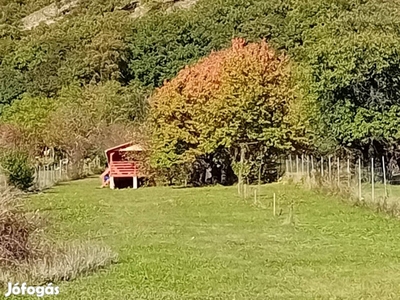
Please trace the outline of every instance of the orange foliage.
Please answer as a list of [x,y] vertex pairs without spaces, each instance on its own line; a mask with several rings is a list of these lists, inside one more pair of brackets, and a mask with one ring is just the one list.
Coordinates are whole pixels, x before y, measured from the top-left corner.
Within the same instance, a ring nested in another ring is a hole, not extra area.
[[173,79],[156,91],[151,101],[154,130],[153,140],[156,164],[160,165],[169,166],[174,162],[192,160],[196,155],[213,152],[219,147],[231,148],[237,147],[238,143],[257,141],[272,149],[286,149],[290,147],[293,133],[289,116],[291,103],[296,98],[290,83],[290,70],[288,58],[283,55],[279,55],[265,42],[247,44],[243,39],[234,39],[231,48],[213,53],[196,64],[185,68]]

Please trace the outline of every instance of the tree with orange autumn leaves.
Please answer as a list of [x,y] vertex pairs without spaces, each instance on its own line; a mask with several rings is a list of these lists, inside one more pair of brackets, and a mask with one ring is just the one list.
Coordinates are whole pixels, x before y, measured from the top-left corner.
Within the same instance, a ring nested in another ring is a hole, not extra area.
[[168,168],[193,162],[197,157],[224,149],[230,154],[233,160],[237,160],[234,155],[243,143],[256,145],[255,149],[270,157],[292,148],[298,143],[304,141],[305,129],[300,124],[300,116],[297,93],[292,84],[290,63],[287,56],[278,54],[265,41],[247,44],[243,39],[234,39],[231,48],[213,53],[196,64],[181,70],[177,76],[157,90],[151,100],[151,115],[153,134],[153,164],[159,167]]

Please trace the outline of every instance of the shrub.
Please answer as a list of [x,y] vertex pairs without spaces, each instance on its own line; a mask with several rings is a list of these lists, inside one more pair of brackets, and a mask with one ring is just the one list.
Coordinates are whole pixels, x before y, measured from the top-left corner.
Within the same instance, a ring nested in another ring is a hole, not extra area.
[[24,191],[28,190],[33,185],[34,177],[34,170],[29,159],[28,155],[23,152],[15,151],[10,151],[0,156],[0,165],[5,173],[7,177],[9,184],[15,187]]

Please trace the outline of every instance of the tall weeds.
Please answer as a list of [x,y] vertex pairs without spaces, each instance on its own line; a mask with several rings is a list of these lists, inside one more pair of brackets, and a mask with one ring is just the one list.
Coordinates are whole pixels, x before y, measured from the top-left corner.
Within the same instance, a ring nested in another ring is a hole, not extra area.
[[71,243],[60,245],[54,243],[48,240],[41,229],[39,219],[39,215],[35,213],[28,214],[23,211],[19,192],[7,188],[0,191],[0,285],[4,285],[10,281],[43,284],[49,282],[55,282],[65,280],[72,280],[81,275],[87,274],[105,266],[109,265],[117,260],[117,256],[110,248],[105,246],[86,243]]
[[371,196],[370,186],[366,183],[362,183],[361,188],[361,198],[359,192],[359,184],[358,179],[353,176],[350,179],[346,173],[339,181],[336,176],[336,178],[321,177],[317,172],[303,173],[300,172],[296,173],[290,173],[285,175],[283,181],[286,183],[300,184],[309,189],[329,194],[337,195],[355,205],[368,207],[379,212],[384,212],[396,217],[400,217],[400,197],[393,194]]

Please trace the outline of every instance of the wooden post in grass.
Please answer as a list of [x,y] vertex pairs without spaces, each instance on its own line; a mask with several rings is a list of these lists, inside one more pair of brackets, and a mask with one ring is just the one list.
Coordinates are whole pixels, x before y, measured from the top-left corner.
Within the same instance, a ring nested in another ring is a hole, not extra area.
[[385,159],[383,155],[382,157],[382,165],[383,173],[384,185],[384,189],[385,197],[387,197],[388,196],[387,191],[386,175]]
[[289,172],[288,162],[287,158],[285,161],[286,169],[285,170],[287,176]]
[[261,176],[263,161],[261,158],[260,168],[259,166],[258,181],[258,194],[260,198],[261,190]]
[[311,172],[315,171],[314,170],[314,162],[312,154],[311,156]]
[[289,158],[290,172],[293,173],[293,171],[292,158],[290,154]]
[[59,167],[59,181],[62,181],[62,160],[60,160]]
[[40,188],[40,164],[37,169],[37,188],[41,189]]
[[302,153],[301,160],[301,171],[303,177],[304,175],[304,156]]
[[254,204],[258,203],[257,202],[257,191],[255,188],[254,193]]
[[133,189],[138,189],[138,179],[136,175],[133,177]]
[[374,192],[374,158],[371,158],[371,179],[372,195],[371,193],[372,202],[374,202],[375,195]]
[[239,170],[238,187],[238,193],[241,197],[242,194],[243,178],[243,169],[244,163],[245,149],[243,143],[241,146],[240,152],[241,150],[240,157],[240,166]]
[[331,168],[331,156],[329,156],[328,159],[328,166],[329,170],[328,168],[329,176],[329,180],[330,182],[332,177]]
[[52,167],[50,164],[48,167],[48,178],[49,186],[53,185],[52,184]]
[[43,188],[44,184],[43,185],[44,179],[44,174],[45,174],[44,170],[44,166],[40,167],[41,170],[40,171],[40,189]]
[[44,167],[44,187],[47,187],[47,171],[48,167],[47,169],[45,164]]
[[52,184],[56,183],[57,179],[56,165],[53,165],[53,180]]
[[310,175],[309,177],[310,173],[310,166],[309,168],[310,162],[310,156],[308,156],[307,159],[307,179],[309,179]]
[[296,175],[298,175],[299,171],[299,159],[297,154],[296,156]]
[[338,189],[340,186],[340,159],[338,156],[337,161],[337,177]]
[[350,187],[351,183],[350,184],[351,179],[350,164],[349,157],[347,160],[347,165],[348,181],[348,187]]
[[276,195],[274,192],[273,197],[273,214],[275,217],[276,213]]
[[34,181],[37,185],[38,177],[38,172],[36,167],[35,166],[34,175]]
[[321,178],[325,177],[324,176],[324,158],[322,155],[321,160]]
[[359,195],[359,199],[361,202],[362,198],[362,188],[361,183],[362,185],[361,176],[361,160],[359,157],[358,162],[358,181]]

